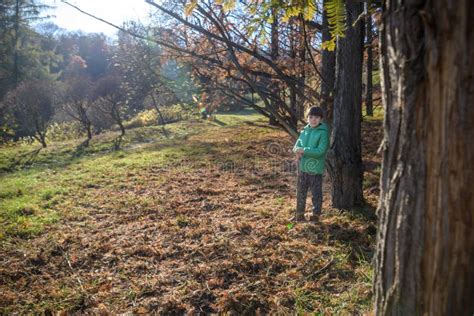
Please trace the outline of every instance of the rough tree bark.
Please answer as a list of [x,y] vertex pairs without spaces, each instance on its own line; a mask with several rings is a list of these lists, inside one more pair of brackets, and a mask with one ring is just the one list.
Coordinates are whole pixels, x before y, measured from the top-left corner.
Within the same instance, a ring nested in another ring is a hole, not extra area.
[[474,222],[474,195],[472,191],[474,148],[472,141],[474,137],[474,33],[472,29],[474,18],[474,5],[470,0],[408,1],[385,1],[383,8],[383,22],[381,32],[381,54],[383,101],[385,110],[384,125],[385,129],[380,201],[378,209],[379,225],[375,263],[375,310],[377,315],[474,315]]
[[[332,112],[332,106],[334,94],[335,68],[335,52],[327,50],[322,50],[321,75],[322,75],[321,90],[321,106],[324,111],[326,116],[325,121],[331,126],[333,117]],[[330,40],[331,36],[329,28],[326,10],[323,10],[323,18],[322,41],[324,42]],[[328,0],[323,1],[327,2]]]
[[369,116],[373,116],[373,104],[372,100],[373,86],[372,79],[373,63],[372,40],[372,18],[369,11],[369,5],[370,4],[366,3],[366,34],[367,42],[366,46],[367,50],[367,56],[366,79],[366,91],[365,95],[366,115]]
[[306,88],[305,90],[306,82],[306,55],[307,55],[305,43],[305,38],[304,19],[301,14],[298,25],[297,38],[296,36],[298,46],[297,51],[297,61],[298,65],[297,67],[298,71],[297,78],[298,82],[297,97],[297,110],[298,118],[306,121],[305,114],[305,98]]
[[[289,53],[292,68],[296,70],[298,66],[297,57],[297,40],[296,42],[297,33],[295,29],[294,21],[290,21],[290,28],[288,33]],[[290,109],[296,113],[297,119],[301,119],[301,113],[298,111],[297,94],[296,90],[297,86],[289,86],[289,103]]]
[[346,19],[347,27],[344,38],[338,40],[336,58],[336,72],[335,95],[333,114],[334,116],[331,137],[331,145],[328,155],[328,170],[332,183],[332,204],[334,208],[347,209],[363,204],[362,188],[363,170],[361,151],[361,119],[362,83],[363,24],[359,22],[353,25],[357,18],[362,12],[362,2],[348,1],[346,5]]

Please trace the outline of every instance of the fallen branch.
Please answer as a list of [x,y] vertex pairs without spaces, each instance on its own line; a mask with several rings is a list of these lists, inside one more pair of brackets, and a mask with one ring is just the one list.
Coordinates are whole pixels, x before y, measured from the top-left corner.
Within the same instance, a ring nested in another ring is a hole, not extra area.
[[79,284],[82,291],[84,291],[84,288],[82,282],[78,276],[76,274],[72,266],[68,257],[68,253],[66,251],[64,256],[67,262],[70,269],[71,269],[72,273],[76,278]]
[[318,275],[322,273],[326,270],[332,265],[334,261],[334,257],[331,257],[331,259],[328,263],[318,270],[310,275],[309,278],[313,279],[314,278],[318,276]]

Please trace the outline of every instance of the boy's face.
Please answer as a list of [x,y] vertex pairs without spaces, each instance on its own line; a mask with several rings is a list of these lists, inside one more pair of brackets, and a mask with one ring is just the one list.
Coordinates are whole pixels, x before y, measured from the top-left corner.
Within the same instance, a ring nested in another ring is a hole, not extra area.
[[322,119],[320,116],[310,115],[308,115],[308,123],[309,123],[311,127],[315,127],[319,125],[321,123]]

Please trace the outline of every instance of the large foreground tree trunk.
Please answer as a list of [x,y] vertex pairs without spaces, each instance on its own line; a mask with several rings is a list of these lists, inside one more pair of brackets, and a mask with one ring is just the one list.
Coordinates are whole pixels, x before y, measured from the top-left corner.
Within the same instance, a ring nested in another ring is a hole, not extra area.
[[332,205],[336,208],[349,209],[363,203],[362,187],[363,169],[361,153],[361,117],[362,89],[363,24],[359,21],[353,25],[357,18],[362,13],[363,3],[354,1],[346,1],[346,11],[347,30],[344,38],[339,40],[337,44],[335,96],[333,113],[334,117],[331,136],[331,147],[328,154],[328,169],[332,182]]
[[381,32],[381,52],[383,100],[385,109],[385,132],[380,202],[378,210],[379,226],[375,264],[375,309],[377,315],[474,315],[474,195],[472,190],[474,177],[474,147],[472,143],[474,136],[474,35],[472,28],[474,17],[474,5],[471,0],[458,1],[440,0],[436,1],[385,1],[383,11],[384,20]]

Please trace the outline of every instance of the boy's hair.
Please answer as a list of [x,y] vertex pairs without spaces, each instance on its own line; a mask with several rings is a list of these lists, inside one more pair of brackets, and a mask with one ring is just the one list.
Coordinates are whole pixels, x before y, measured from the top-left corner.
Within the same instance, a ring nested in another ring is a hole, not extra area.
[[317,116],[321,117],[322,119],[324,116],[324,112],[322,108],[317,106],[314,106],[310,108],[306,111],[306,117],[310,115]]

